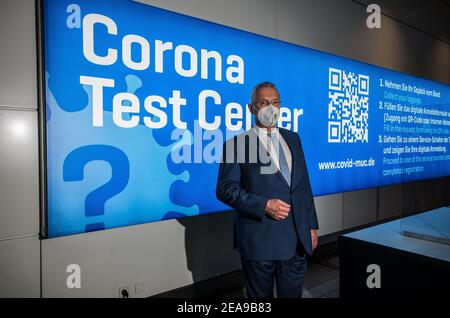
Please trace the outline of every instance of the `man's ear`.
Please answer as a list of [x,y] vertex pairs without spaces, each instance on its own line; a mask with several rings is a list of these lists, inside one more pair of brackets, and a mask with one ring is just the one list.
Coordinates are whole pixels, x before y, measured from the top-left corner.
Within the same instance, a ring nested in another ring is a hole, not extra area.
[[249,110],[253,115],[254,113],[254,112],[253,108],[251,104],[247,104],[247,106]]

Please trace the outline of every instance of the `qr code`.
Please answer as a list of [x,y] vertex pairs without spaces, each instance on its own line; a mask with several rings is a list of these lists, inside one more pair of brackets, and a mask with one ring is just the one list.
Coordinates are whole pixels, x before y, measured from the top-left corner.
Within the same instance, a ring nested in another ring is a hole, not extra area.
[[328,116],[328,142],[343,143],[368,142],[368,136],[369,132],[368,128],[369,102],[369,76],[346,71],[333,68],[329,68],[329,93]]

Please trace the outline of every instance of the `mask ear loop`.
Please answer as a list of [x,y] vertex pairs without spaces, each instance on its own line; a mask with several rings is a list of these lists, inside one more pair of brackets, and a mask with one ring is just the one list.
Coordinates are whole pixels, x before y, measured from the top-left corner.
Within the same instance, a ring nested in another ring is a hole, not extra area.
[[256,117],[254,118],[257,118],[259,111],[259,109],[253,104],[248,104],[252,107],[254,114],[252,114]]
[[250,103],[249,105],[251,106],[254,112],[253,114],[254,116],[255,124],[258,120],[259,122],[258,116],[259,110],[255,105]]

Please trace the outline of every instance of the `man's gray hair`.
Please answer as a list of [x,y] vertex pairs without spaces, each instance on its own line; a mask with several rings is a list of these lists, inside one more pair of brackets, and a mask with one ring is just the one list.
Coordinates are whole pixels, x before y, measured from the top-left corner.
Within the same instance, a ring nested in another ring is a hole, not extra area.
[[256,85],[252,91],[251,96],[251,104],[254,105],[259,101],[259,91],[263,88],[272,88],[276,90],[279,96],[279,92],[276,86],[271,82],[265,81],[267,82],[262,82]]

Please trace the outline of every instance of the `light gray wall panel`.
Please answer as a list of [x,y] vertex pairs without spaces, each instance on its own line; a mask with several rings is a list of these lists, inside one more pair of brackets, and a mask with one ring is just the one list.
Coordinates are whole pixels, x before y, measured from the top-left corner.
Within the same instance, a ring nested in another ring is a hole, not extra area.
[[377,189],[369,189],[363,190],[343,193],[343,230],[350,228],[359,226],[371,223],[377,221]]
[[37,111],[22,111],[4,110],[0,109],[0,200],[1,204],[0,209],[0,239],[10,237],[33,234],[37,234],[39,229],[39,205],[38,168]]
[[[450,2],[443,0],[430,0],[426,1],[420,0],[378,0],[376,2],[380,7],[383,13],[391,17],[394,17],[403,23],[413,26],[435,37],[447,42],[450,42],[450,24],[447,22],[450,21]],[[359,0],[367,5],[375,2],[373,0]]]
[[366,25],[367,14],[364,6],[352,1],[320,0],[315,1],[305,0],[278,0],[277,34],[279,39],[327,52],[407,73],[418,76],[426,77],[438,81],[450,83],[449,45],[435,39],[382,15],[380,29],[369,29]]
[[174,0],[140,0],[136,2],[148,4],[165,9],[221,24],[237,28],[259,34],[272,37],[276,37],[276,0],[248,0],[244,1],[240,0],[190,0],[186,1]]
[[314,200],[319,223],[319,229],[318,233],[320,237],[321,236],[341,231],[342,229],[342,196],[344,196],[341,193],[337,194],[315,197]]
[[0,38],[1,42],[0,53],[0,106],[24,107],[22,106],[37,108],[36,55],[36,40],[35,25],[34,0],[2,0],[0,3]]
[[401,184],[396,185],[381,187],[379,189],[379,219],[382,220],[390,218],[399,217],[402,215],[402,193],[403,193]]
[[31,297],[33,298],[40,297],[40,255],[39,240],[36,236],[7,240],[0,240],[0,298],[18,298]]

